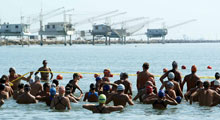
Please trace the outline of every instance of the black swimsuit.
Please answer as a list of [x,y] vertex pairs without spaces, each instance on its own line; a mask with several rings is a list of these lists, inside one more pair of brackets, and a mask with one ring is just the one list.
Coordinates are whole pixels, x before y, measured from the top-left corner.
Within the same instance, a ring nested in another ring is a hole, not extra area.
[[59,104],[64,105],[62,106],[66,107],[66,105],[62,103],[62,101],[63,97],[59,98],[61,97],[58,97],[58,101],[55,105],[55,107]]
[[158,105],[163,105],[165,109],[167,106],[164,102],[165,101],[158,102],[158,100],[154,100],[156,101],[153,103],[153,106]]
[[99,113],[103,113],[103,111],[105,108],[106,107],[102,107],[100,110],[98,105],[97,107],[96,105],[96,109],[97,109]]

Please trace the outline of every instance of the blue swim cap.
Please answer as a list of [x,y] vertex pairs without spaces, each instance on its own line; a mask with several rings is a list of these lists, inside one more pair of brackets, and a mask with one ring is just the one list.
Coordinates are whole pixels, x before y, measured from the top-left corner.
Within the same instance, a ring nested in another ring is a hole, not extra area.
[[110,90],[110,86],[108,85],[104,85],[103,87],[103,91],[109,91]]
[[52,87],[50,90],[50,94],[53,96],[56,95],[56,89]]
[[102,79],[100,77],[96,77],[96,82],[100,81]]
[[158,92],[158,96],[161,98],[163,98],[165,96],[165,92],[161,90]]
[[179,96],[177,96],[176,99],[177,103],[179,103],[180,105],[182,98]]

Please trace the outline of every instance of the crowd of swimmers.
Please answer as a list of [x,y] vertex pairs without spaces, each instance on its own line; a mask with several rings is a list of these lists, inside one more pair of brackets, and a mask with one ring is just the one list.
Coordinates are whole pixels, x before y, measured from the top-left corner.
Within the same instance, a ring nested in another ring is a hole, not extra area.
[[[82,106],[82,107],[91,111],[94,113],[109,113],[115,111],[119,111],[123,109],[127,104],[134,105],[134,101],[139,100],[143,104],[152,104],[153,108],[158,109],[166,109],[168,105],[177,105],[182,103],[180,102],[184,99],[190,103],[197,102],[202,106],[214,106],[220,103],[220,75],[217,71],[215,74],[216,79],[210,82],[206,81],[202,82],[196,74],[197,68],[194,64],[191,68],[191,73],[185,76],[182,82],[182,77],[180,72],[178,70],[178,66],[177,62],[173,61],[171,70],[164,70],[164,74],[160,77],[160,81],[162,84],[160,88],[156,86],[154,75],[148,71],[149,67],[149,63],[144,63],[142,67],[143,71],[137,73],[137,80],[136,85],[138,93],[135,95],[133,95],[132,88],[132,83],[128,79],[128,73],[120,73],[120,79],[114,82],[110,82],[110,77],[113,77],[109,69],[104,69],[103,77],[97,74],[94,75],[95,79],[95,82],[90,84],[90,90],[84,93],[78,84],[79,81],[82,77],[82,75],[78,73],[73,73],[73,79],[68,82],[65,86],[59,85],[59,80],[63,79],[63,75],[57,75],[56,79],[53,79],[53,74],[50,69],[47,65],[47,61],[44,59],[42,67],[38,69],[38,72],[31,72],[27,78],[16,73],[16,71],[13,67],[9,69],[9,75],[2,75],[0,82],[0,106],[4,105],[4,101],[12,97],[19,104],[29,104],[34,103],[43,102],[52,109],[62,110],[71,109],[71,102],[76,103],[82,99],[91,103],[99,103],[97,104],[86,104]],[[187,89],[185,94],[183,94],[183,89],[185,84],[187,85]],[[76,96],[76,90],[80,91],[80,95]],[[27,82],[27,84],[24,84],[20,81],[23,80]],[[106,105],[113,101],[113,106],[109,105]],[[33,75],[35,75],[34,80],[32,78]],[[168,80],[164,80],[166,77]],[[44,81],[44,84],[41,82]]]

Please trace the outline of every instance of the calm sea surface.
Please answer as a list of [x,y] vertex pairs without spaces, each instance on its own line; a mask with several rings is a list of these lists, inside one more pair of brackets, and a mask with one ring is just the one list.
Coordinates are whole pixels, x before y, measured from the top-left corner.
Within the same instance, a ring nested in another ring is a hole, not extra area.
[[[48,60],[48,65],[53,71],[66,72],[102,72],[104,68],[110,68],[112,73],[126,72],[130,74],[136,74],[137,70],[142,70],[142,65],[145,61],[150,63],[150,67],[149,71],[156,75],[161,75],[164,67],[171,69],[171,64],[173,60],[178,62],[179,66],[179,70],[185,75],[190,73],[190,68],[193,64],[197,65],[198,69],[197,75],[202,76],[214,76],[215,72],[220,70],[220,44],[210,44],[149,44],[151,45],[143,44],[117,45],[106,46],[102,45],[91,46],[93,45],[76,45],[64,47],[63,45],[57,46],[27,46],[23,47],[19,46],[0,46],[0,75],[4,74],[8,74],[9,67],[16,67],[17,73],[24,74],[30,71],[35,71],[42,66],[42,62],[44,59]],[[41,103],[29,105],[20,105],[11,99],[6,101],[4,105],[0,108],[0,119],[39,119],[43,120],[60,119],[100,119],[98,120],[121,119],[137,120],[144,119],[211,119],[218,118],[220,113],[219,109],[220,106],[212,107],[201,107],[196,103],[190,105],[184,101],[179,106],[170,106],[165,110],[156,110],[152,109],[152,105],[144,105],[136,101],[134,106],[128,106],[121,112],[114,112],[110,114],[101,115],[99,114],[94,114],[90,111],[82,109],[82,105],[86,102],[72,103],[72,110],[65,112],[57,112],[48,108],[45,103]],[[84,78],[80,80],[79,85],[85,93],[89,90],[89,84],[95,82],[94,78],[92,74],[83,74]],[[133,89],[135,95],[137,93],[136,86],[136,76],[129,76],[129,80],[133,83]],[[59,84],[64,85],[72,78],[72,74],[61,74],[64,76],[64,80]],[[113,81],[119,79],[119,76],[115,76],[109,80]],[[180,68],[183,65],[187,65],[187,70],[181,70]],[[160,86],[159,78],[156,78],[157,87],[159,88]],[[214,68],[209,71],[207,68],[208,64]],[[76,94],[80,94],[78,90]]]

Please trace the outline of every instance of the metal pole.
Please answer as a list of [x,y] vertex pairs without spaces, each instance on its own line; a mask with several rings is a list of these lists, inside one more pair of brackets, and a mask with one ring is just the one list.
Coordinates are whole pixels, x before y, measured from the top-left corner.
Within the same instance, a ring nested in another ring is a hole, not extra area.
[[92,44],[95,45],[94,38],[95,36],[93,34],[93,40]]
[[72,39],[71,38],[72,38],[70,34],[70,44],[71,46],[72,44]]
[[108,45],[107,40],[107,36],[106,34],[105,45]]
[[109,46],[111,44],[110,37],[109,38]]

